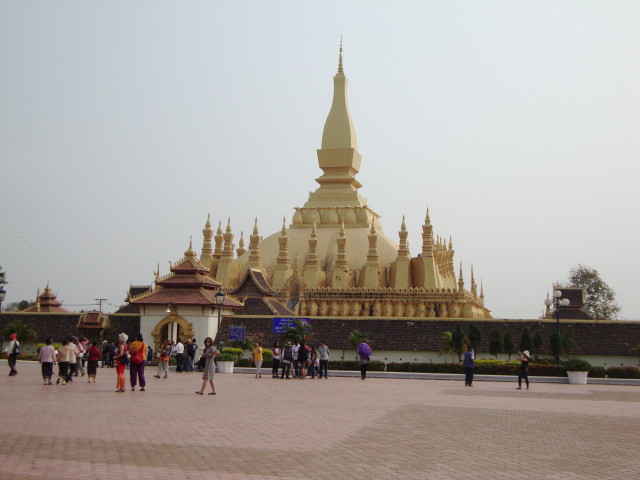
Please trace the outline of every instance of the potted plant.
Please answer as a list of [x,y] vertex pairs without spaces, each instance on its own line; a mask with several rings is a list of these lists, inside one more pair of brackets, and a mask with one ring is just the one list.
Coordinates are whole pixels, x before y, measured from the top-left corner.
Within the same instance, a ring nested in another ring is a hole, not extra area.
[[573,357],[566,362],[565,365],[570,384],[587,384],[587,377],[591,366],[588,362],[584,360],[579,358]]
[[232,353],[221,353],[216,359],[217,372],[222,373],[233,373],[233,369],[234,365],[238,358],[236,354]]

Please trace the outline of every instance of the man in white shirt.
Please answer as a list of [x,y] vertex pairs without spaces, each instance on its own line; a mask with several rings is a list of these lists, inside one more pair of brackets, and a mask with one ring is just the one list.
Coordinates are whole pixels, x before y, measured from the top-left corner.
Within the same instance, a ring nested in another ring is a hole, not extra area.
[[174,347],[174,353],[176,360],[177,365],[176,370],[176,372],[183,372],[184,352],[184,346],[180,338],[179,337],[176,344]]
[[292,360],[293,368],[293,378],[298,378],[300,374],[300,370],[299,366],[298,357],[299,350],[300,348],[299,341],[296,340],[292,348],[293,356],[293,362]]

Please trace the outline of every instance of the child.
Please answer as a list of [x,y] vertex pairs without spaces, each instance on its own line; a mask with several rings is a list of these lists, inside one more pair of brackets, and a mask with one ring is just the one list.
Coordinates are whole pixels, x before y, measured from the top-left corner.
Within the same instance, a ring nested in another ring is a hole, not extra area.
[[55,348],[52,346],[53,340],[52,336],[46,339],[46,345],[40,349],[39,360],[41,364],[42,368],[42,373],[44,385],[52,385],[51,378],[53,374],[53,367],[56,359],[56,355]]
[[57,359],[59,366],[59,377],[56,383],[59,384],[62,379],[62,385],[66,385],[68,380],[69,372],[69,363],[71,355],[74,355],[72,349],[68,347],[69,342],[65,339],[62,343],[62,347],[59,348],[58,353]]

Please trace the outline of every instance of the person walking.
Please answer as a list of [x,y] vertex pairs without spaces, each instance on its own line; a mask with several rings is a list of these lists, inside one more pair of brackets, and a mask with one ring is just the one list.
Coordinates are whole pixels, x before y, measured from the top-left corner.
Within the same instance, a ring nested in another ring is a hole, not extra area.
[[140,387],[140,391],[145,391],[146,383],[144,373],[147,357],[147,345],[144,343],[142,334],[138,333],[136,336],[136,340],[130,344],[129,351],[131,356],[130,373],[130,378],[131,390],[134,391],[137,384],[139,381]]
[[261,378],[262,369],[261,368],[263,361],[263,350],[262,343],[258,341],[254,348],[253,355],[253,359],[256,367],[256,371],[255,378]]
[[168,378],[168,367],[170,355],[171,347],[170,340],[167,340],[164,344],[163,343],[158,351],[159,356],[158,359],[158,367],[157,374],[153,376],[156,378]]
[[173,353],[175,357],[176,361],[176,373],[180,373],[184,371],[184,345],[182,342],[181,338],[178,338],[176,345],[174,347]]
[[316,348],[312,345],[310,348],[308,365],[308,372],[311,376],[312,379],[315,379],[317,372],[317,366],[319,365],[318,360]]
[[76,348],[76,357],[74,377],[75,376],[77,377],[79,372],[81,373],[81,377],[85,377],[85,370],[83,364],[83,359],[85,352],[84,346],[77,337],[73,337],[72,342]]
[[129,363],[127,358],[126,362],[124,358],[127,354],[127,348],[126,341],[128,340],[128,336],[124,333],[118,334],[119,345],[115,356],[117,377],[116,392],[121,393],[125,393],[125,379],[124,372],[128,363]]
[[69,368],[70,360],[73,355],[73,350],[69,346],[69,341],[65,339],[62,342],[62,346],[58,349],[58,353],[57,358],[59,369],[58,378],[55,384],[60,384],[62,381],[62,385],[66,385],[69,378]]
[[87,365],[88,383],[96,383],[96,378],[99,361],[101,356],[101,352],[96,341],[93,341],[91,347],[89,347],[87,355]]
[[201,389],[195,392],[196,394],[203,395],[207,385],[207,381],[209,381],[212,391],[208,395],[216,395],[214,382],[215,366],[215,357],[219,355],[219,351],[213,346],[213,340],[208,336],[204,341],[204,345],[205,349],[203,355],[206,359],[204,370],[202,378],[203,380]]
[[298,353],[298,378],[302,379],[306,379],[307,364],[309,356],[309,351],[306,346],[304,340],[300,342]]
[[368,363],[370,360],[372,350],[370,346],[365,342],[361,342],[357,347],[357,353],[359,356],[360,360],[361,376],[361,380],[365,380],[366,376]]
[[74,343],[78,340],[74,337],[72,335],[69,339],[68,346],[71,350],[72,354],[69,358],[69,372],[67,376],[67,382],[73,382],[73,377],[76,376],[77,360],[78,347]]
[[17,338],[17,333],[12,333],[9,337],[10,341],[8,346],[5,350],[6,353],[8,353],[8,363],[10,370],[9,376],[14,376],[18,373],[16,368],[17,358],[20,354],[20,344]]
[[46,345],[41,348],[39,355],[39,360],[41,364],[43,380],[45,385],[52,385],[51,378],[53,375],[53,369],[55,362],[56,358],[56,354],[55,349],[52,345],[53,341],[53,337],[48,337],[46,340]]
[[526,389],[529,389],[528,369],[530,358],[530,352],[526,350],[522,352],[518,352],[518,360],[521,362],[518,375],[518,387],[515,389],[522,389],[522,380],[524,379],[526,383]]
[[282,368],[281,379],[289,379],[291,371],[291,366],[293,359],[293,354],[292,345],[289,341],[285,346],[282,353]]
[[281,353],[278,342],[274,342],[273,349],[272,347],[273,357],[272,374],[272,378],[278,378],[278,372],[280,363],[280,359]]
[[292,350],[292,356],[293,378],[297,378],[299,375],[299,368],[298,355],[300,347],[299,341],[297,340],[293,343]]
[[320,341],[320,344],[318,348],[319,358],[319,373],[318,377],[319,379],[323,378],[323,373],[326,380],[327,376],[328,366],[330,352],[328,347],[324,341]]
[[465,373],[465,386],[471,387],[473,382],[474,368],[475,357],[475,353],[472,346],[468,344],[466,351],[463,356],[463,366]]

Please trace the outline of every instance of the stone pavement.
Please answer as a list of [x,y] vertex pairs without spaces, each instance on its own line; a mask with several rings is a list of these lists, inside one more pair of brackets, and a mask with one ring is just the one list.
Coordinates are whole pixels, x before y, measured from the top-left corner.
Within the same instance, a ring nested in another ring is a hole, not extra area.
[[0,448],[0,479],[76,478],[89,479],[279,479],[512,479],[520,476],[533,479],[637,479],[640,469],[637,440],[640,433],[640,387],[609,385],[532,384],[532,389],[517,391],[514,384],[482,382],[470,389],[452,381],[336,378],[325,380],[274,380],[268,374],[261,379],[241,374],[219,374],[216,378],[217,396],[193,394],[201,383],[199,373],[171,373],[168,380],[152,378],[154,370],[147,371],[148,391],[115,394],[115,369],[99,369],[96,385],[79,380],[67,386],[42,386],[39,364],[19,363],[17,377],[9,377],[5,361],[0,379],[0,410],[2,421]]

